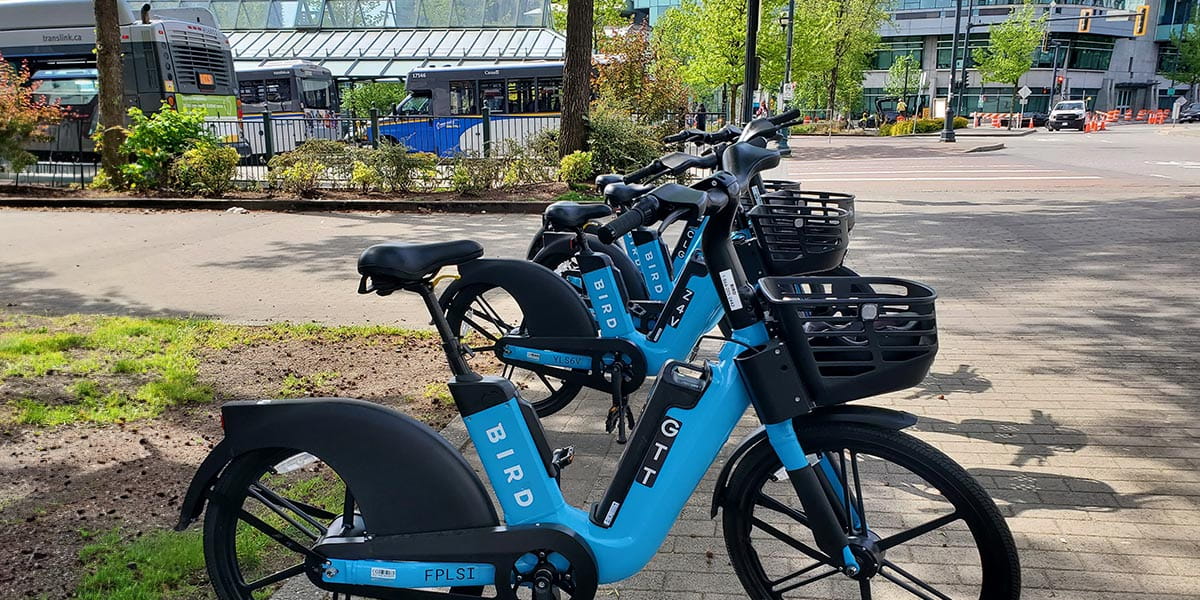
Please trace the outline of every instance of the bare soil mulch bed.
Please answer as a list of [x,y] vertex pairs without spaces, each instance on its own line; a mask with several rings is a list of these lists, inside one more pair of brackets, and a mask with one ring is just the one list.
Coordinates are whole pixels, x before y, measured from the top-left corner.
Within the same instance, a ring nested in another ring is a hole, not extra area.
[[[202,352],[200,380],[215,387],[216,403],[171,409],[157,418],[115,425],[73,425],[50,429],[11,425],[0,431],[0,557],[0,598],[63,598],[70,595],[84,574],[78,553],[86,542],[80,531],[101,532],[117,529],[133,535],[175,526],[180,502],[195,468],[221,436],[217,409],[222,401],[279,396],[282,387],[307,395],[340,395],[376,401],[405,412],[439,429],[455,415],[442,386],[448,375],[436,340],[398,337],[394,340],[296,340]],[[0,400],[14,392],[0,385]]]
[[[569,191],[567,184],[558,182],[522,186],[510,189],[493,189],[470,194],[460,194],[456,192],[363,192],[358,190],[322,189],[315,198],[329,200],[377,200],[445,202],[464,201],[469,202],[492,201],[548,202]],[[183,197],[177,192],[146,191],[137,193],[30,185],[0,184],[0,197],[22,197],[88,199],[98,200],[137,197],[152,199]],[[235,189],[222,196],[223,200],[294,200],[295,196],[276,191],[266,191]]]

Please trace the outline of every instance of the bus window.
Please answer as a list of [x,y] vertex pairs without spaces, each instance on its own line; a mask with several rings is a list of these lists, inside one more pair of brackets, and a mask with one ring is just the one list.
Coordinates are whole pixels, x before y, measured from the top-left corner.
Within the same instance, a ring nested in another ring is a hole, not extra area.
[[527,113],[536,112],[536,97],[534,93],[534,79],[513,79],[508,81],[508,91],[509,113]]
[[474,82],[470,81],[449,81],[449,106],[451,115],[467,115],[478,113],[475,96]]
[[512,112],[506,110],[504,87],[504,81],[500,80],[486,80],[480,82],[480,94],[483,105],[488,107],[489,111],[496,113]]
[[538,88],[538,109],[542,112],[554,112],[556,113],[561,111],[561,92],[562,82],[561,78],[539,78],[537,82]]
[[51,79],[37,80],[35,75],[35,81],[38,85],[33,96],[35,100],[51,104],[58,103],[66,107],[84,106],[89,104],[96,98],[98,91],[98,84],[96,79],[83,78],[79,79]]
[[268,102],[281,103],[292,101],[292,91],[289,79],[273,79],[265,82],[264,99]]
[[310,109],[330,109],[332,101],[331,92],[332,81],[323,79],[301,79],[300,81],[304,107]]
[[397,107],[396,112],[401,115],[424,115],[429,114],[431,102],[431,91],[414,91]]
[[264,102],[264,90],[262,81],[239,81],[239,98],[243,104],[254,104]]

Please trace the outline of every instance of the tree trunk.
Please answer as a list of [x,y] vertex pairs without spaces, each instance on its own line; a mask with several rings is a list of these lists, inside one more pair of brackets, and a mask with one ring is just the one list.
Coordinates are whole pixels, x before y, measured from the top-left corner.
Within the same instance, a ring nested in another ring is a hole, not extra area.
[[568,0],[562,105],[559,144],[560,156],[565,156],[573,152],[585,150],[587,137],[587,116],[590,97],[590,83],[592,63],[593,18],[593,0]]
[[117,0],[95,0],[94,6],[97,34],[96,46],[98,75],[99,123],[102,133],[101,161],[103,170],[114,187],[122,187],[120,147],[125,137],[124,126],[123,94],[124,90],[120,38],[120,26]]
[[836,103],[836,97],[838,82],[838,75],[839,67],[835,66],[830,72],[830,82],[828,88],[828,102],[826,119],[832,122],[834,111],[834,107]]

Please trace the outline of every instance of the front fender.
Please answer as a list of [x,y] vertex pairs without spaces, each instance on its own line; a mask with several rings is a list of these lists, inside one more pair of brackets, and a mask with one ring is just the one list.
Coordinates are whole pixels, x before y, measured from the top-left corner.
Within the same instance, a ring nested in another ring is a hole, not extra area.
[[201,515],[208,494],[229,462],[248,452],[274,448],[308,452],[327,463],[349,485],[361,513],[375,534],[413,533],[498,525],[499,519],[483,485],[461,454],[435,431],[411,417],[382,406],[358,400],[331,398],[230,402],[221,407],[226,437],[201,464],[183,501],[177,529],[183,530]]
[[[900,431],[917,423],[917,417],[906,412],[883,408],[867,406],[842,404],[829,407],[820,407],[808,414],[792,419],[796,422],[802,421],[807,424],[844,422],[859,423]],[[714,490],[710,512],[710,518],[715,518],[724,501],[724,496],[731,473],[740,459],[757,446],[768,442],[765,427],[760,426],[742,440],[725,463],[717,479]]]

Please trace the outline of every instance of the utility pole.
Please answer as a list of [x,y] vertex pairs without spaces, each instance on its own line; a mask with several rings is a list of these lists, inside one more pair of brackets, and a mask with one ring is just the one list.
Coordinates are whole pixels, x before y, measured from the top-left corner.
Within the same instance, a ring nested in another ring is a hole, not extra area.
[[950,77],[947,100],[946,104],[943,129],[939,138],[941,142],[956,142],[953,124],[955,113],[953,104],[956,97],[957,75],[958,67],[957,56],[959,33],[961,25],[962,7],[962,0],[957,0],[955,11],[955,25],[953,30]]
[[758,86],[757,38],[761,8],[761,0],[748,0],[745,64],[744,89],[742,104],[742,122],[749,122],[753,117],[753,95]]
[[96,45],[98,77],[98,116],[101,133],[101,157],[102,169],[113,187],[123,187],[123,180],[120,168],[121,163],[120,148],[124,140],[124,92],[120,35],[119,3],[125,0],[94,0],[94,13],[96,24]]

